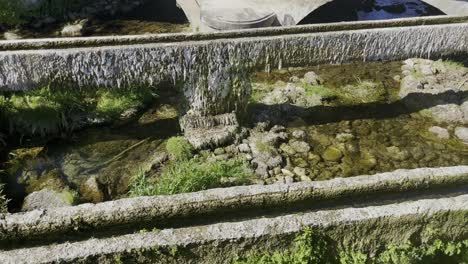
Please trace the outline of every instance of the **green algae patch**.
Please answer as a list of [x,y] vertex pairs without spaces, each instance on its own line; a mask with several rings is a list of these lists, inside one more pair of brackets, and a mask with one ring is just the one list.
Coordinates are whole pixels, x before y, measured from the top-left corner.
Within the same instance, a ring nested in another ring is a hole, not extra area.
[[335,245],[339,244],[339,241],[335,241],[319,232],[315,232],[310,228],[306,228],[301,234],[297,236],[290,247],[282,251],[268,252],[252,254],[234,261],[233,264],[284,264],[297,263],[320,264],[324,263],[357,264],[409,264],[466,263],[468,260],[468,240],[454,241],[449,241],[437,238],[435,230],[429,229],[424,230],[425,233],[431,232],[433,237],[418,244],[407,241],[400,243],[393,243],[385,245],[378,253],[372,253],[359,251],[355,251],[351,249],[338,249]]
[[17,133],[23,135],[37,135],[42,136],[75,130],[89,124],[107,122],[114,119],[123,118],[141,108],[150,102],[156,95],[153,88],[145,87],[130,89],[106,89],[102,88],[77,90],[60,88],[61,89],[54,89],[48,86],[36,90],[25,92],[6,93],[0,94],[0,121],[5,124],[11,134]]
[[302,83],[300,86],[304,88],[306,93],[306,96],[319,96],[326,99],[333,99],[337,97],[337,93],[334,91],[322,85],[313,85],[305,83]]

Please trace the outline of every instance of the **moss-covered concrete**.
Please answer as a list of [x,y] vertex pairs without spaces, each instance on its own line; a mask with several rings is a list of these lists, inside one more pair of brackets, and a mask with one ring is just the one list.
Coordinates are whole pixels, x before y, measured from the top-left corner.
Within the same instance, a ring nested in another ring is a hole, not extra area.
[[0,258],[6,263],[163,263],[232,263],[235,258],[252,252],[262,252],[287,248],[298,234],[307,227],[322,233],[336,243],[335,248],[372,252],[387,244],[400,243],[406,240],[418,242],[425,239],[427,234],[426,230],[437,230],[449,241],[461,241],[468,237],[466,226],[468,222],[468,195],[462,195],[451,198],[429,199],[396,204],[319,211],[287,215],[271,218],[262,218],[238,222],[221,223],[209,225],[175,229],[158,230],[102,239],[92,239],[80,242],[56,244],[44,247],[27,248],[0,252]]
[[327,181],[302,183],[288,185],[280,184],[265,186],[251,186],[216,189],[195,193],[166,196],[145,197],[120,200],[93,205],[88,204],[67,208],[44,210],[38,210],[25,213],[3,215],[0,219],[0,242],[7,243],[11,241],[26,239],[31,240],[37,239],[44,240],[65,234],[94,234],[112,229],[122,230],[129,226],[136,226],[145,224],[154,227],[173,226],[188,220],[193,223],[207,221],[218,218],[224,215],[235,215],[239,217],[247,212],[274,211],[296,208],[316,208],[318,204],[328,205],[345,201],[380,198],[390,195],[405,196],[425,190],[434,190],[466,186],[468,182],[468,167],[464,166],[432,169],[403,170],[371,176],[361,176],[349,178],[339,178]]

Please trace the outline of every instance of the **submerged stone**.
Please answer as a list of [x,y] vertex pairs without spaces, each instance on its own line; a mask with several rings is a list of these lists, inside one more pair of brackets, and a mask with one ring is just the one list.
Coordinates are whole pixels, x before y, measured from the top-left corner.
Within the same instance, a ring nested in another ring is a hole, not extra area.
[[430,132],[437,136],[438,138],[443,139],[448,139],[450,138],[450,134],[447,129],[438,126],[434,126],[429,128],[429,132]]
[[47,189],[43,189],[43,190],[31,193],[25,199],[22,207],[22,211],[29,211],[39,209],[55,208],[60,207],[71,206],[74,204],[75,196],[72,192],[68,191],[57,192],[53,190]]
[[322,155],[323,159],[327,161],[336,162],[340,160],[343,156],[343,154],[340,149],[337,148],[332,146],[327,148]]
[[456,137],[465,143],[468,143],[468,128],[462,127],[458,127],[455,129],[455,133]]

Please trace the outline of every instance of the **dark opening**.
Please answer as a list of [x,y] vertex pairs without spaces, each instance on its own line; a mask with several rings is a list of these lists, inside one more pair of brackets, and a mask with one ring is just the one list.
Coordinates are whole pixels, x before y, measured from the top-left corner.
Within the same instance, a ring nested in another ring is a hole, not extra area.
[[188,21],[187,17],[181,9],[177,7],[176,0],[150,0],[128,13],[124,15],[124,18],[129,19],[133,19],[151,21],[165,22],[174,23],[187,23]]
[[419,0],[336,0],[322,6],[311,13],[298,24],[331,23],[331,22],[352,21],[377,20],[410,17],[441,15],[446,15],[438,9]]

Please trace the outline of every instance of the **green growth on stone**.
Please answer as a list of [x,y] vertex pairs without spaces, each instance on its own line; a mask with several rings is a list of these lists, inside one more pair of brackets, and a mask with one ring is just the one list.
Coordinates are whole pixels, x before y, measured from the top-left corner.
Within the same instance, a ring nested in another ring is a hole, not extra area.
[[90,89],[76,89],[54,88],[48,86],[32,91],[22,92],[6,93],[0,94],[0,123],[9,128],[10,133],[18,133],[22,135],[39,135],[44,136],[50,134],[55,134],[64,131],[70,131],[83,126],[91,119],[99,118],[105,121],[110,121],[121,116],[125,111],[138,109],[142,107],[156,96],[151,88],[147,87],[142,87],[130,89],[108,89],[104,88]]
[[384,87],[382,83],[377,82],[368,80],[358,80],[356,83],[347,85],[339,88],[339,97],[341,102],[346,105],[352,105],[365,103],[369,103],[380,102],[384,100],[386,92]]
[[325,99],[333,99],[337,97],[337,93],[334,91],[322,85],[313,85],[306,83],[302,83],[301,85],[305,90],[306,96],[319,96]]
[[130,196],[138,196],[169,195],[173,194],[195,192],[220,187],[227,187],[226,179],[234,179],[236,185],[245,184],[252,173],[244,162],[239,160],[218,161],[208,162],[201,162],[197,160],[183,160],[172,164],[164,171],[159,179],[154,183],[149,180],[144,173],[140,172],[130,189]]
[[327,256],[327,243],[321,237],[316,234],[310,228],[306,228],[303,233],[294,240],[294,243],[290,250],[278,251],[271,253],[255,254],[251,255],[246,258],[235,261],[235,264],[303,264],[310,264],[329,263]]
[[113,118],[118,118],[121,114],[127,110],[138,109],[148,102],[152,99],[154,95],[149,91],[145,89],[140,90],[142,91],[134,90],[113,91],[107,90],[103,91],[99,91],[96,109],[97,113],[103,116]]
[[[430,237],[418,244],[407,241],[397,244],[383,245],[383,249],[378,252],[369,253],[346,249],[339,249],[339,241],[333,241],[328,237],[321,234],[316,234],[309,228],[295,239],[293,244],[289,249],[282,251],[258,253],[249,255],[245,258],[235,261],[235,264],[284,264],[289,263],[296,264],[308,263],[312,264],[327,263],[354,264],[428,264],[451,263],[467,263],[468,259],[468,240],[458,241],[445,241],[437,237],[437,235]],[[423,232],[432,231],[430,230],[424,230]],[[437,233],[433,229],[432,232]]]
[[193,155],[194,150],[192,145],[183,137],[172,137],[167,141],[166,145],[166,149],[173,159],[178,160],[186,160],[190,159]]

